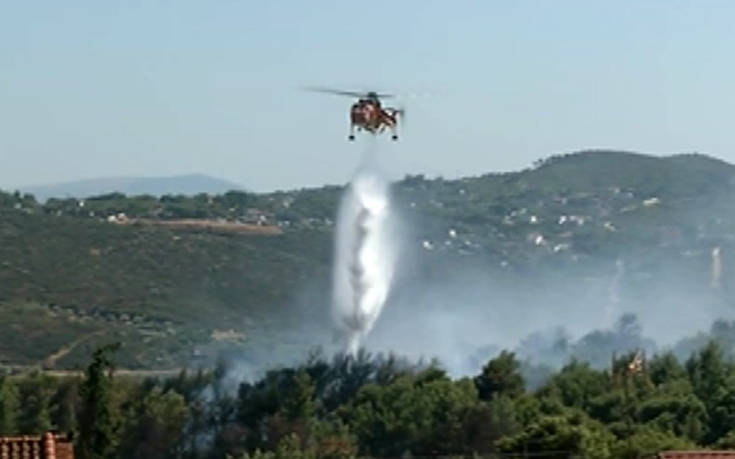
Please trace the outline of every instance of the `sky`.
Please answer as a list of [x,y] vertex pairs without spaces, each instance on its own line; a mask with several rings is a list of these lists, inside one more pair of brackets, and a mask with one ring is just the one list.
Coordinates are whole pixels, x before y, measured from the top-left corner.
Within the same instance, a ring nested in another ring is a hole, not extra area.
[[244,1],[228,0],[206,1],[27,1],[0,1],[0,189],[109,176],[160,176],[201,173],[229,180],[255,192],[347,183],[357,165],[366,140],[347,143],[349,98],[302,91],[302,86],[325,86],[351,90],[375,89],[397,94],[407,114],[399,142],[378,138],[381,165],[392,179],[415,173],[449,178],[525,168],[541,157],[591,148],[610,148],[660,155],[697,151],[735,163],[735,90],[734,1],[635,0],[612,2],[557,0],[515,1]]

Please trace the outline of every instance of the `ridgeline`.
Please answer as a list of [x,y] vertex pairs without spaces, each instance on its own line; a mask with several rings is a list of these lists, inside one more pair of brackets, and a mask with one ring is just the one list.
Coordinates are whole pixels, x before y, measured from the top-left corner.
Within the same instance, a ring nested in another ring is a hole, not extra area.
[[[304,329],[330,331],[328,314],[332,234],[341,185],[261,194],[233,190],[219,195],[127,196],[118,192],[89,198],[48,199],[43,205],[30,195],[0,192],[0,308],[0,363],[7,368],[33,366],[57,369],[78,369],[86,362],[91,350],[103,343],[121,340],[120,364],[129,369],[174,368],[194,362],[210,361],[223,351],[235,350],[254,363],[268,362],[277,354],[298,357],[309,347],[319,343]],[[628,291],[645,301],[644,284],[675,271],[685,271],[697,287],[690,292],[704,303],[730,303],[734,275],[725,269],[712,287],[710,268],[712,248],[719,247],[725,267],[730,263],[735,230],[731,201],[735,193],[735,166],[698,154],[658,157],[614,151],[588,151],[543,159],[527,170],[450,180],[409,175],[392,186],[396,201],[406,223],[409,259],[402,267],[405,285],[431,281],[469,263],[513,285],[519,274],[535,273],[540,279],[554,279],[561,270],[600,276],[600,265],[624,256],[631,276]]]

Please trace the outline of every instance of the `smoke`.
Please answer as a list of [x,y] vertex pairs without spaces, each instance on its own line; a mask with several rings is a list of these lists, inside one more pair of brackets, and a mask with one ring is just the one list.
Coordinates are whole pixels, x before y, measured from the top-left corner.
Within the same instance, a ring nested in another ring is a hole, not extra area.
[[379,316],[387,298],[394,271],[396,245],[391,237],[389,184],[377,167],[375,146],[372,142],[364,153],[362,162],[351,182],[342,200],[338,214],[336,231],[335,258],[333,269],[333,296],[332,310],[334,319],[342,335],[347,353],[355,355],[363,338],[369,333]]
[[[465,183],[457,190],[457,182],[408,180],[392,188],[377,166],[375,144],[369,144],[338,208],[330,292],[327,275],[316,284],[317,292],[301,299],[305,309],[313,313],[312,304],[331,305],[334,321],[341,333],[340,350],[354,355],[360,346],[376,352],[394,353],[413,360],[437,358],[452,376],[475,375],[484,363],[502,349],[513,350],[526,364],[559,367],[573,356],[600,366],[609,364],[612,354],[643,348],[648,353],[672,348],[683,355],[703,340],[701,336],[718,319],[735,320],[734,275],[726,269],[734,238],[727,228],[711,235],[684,227],[681,242],[654,238],[662,228],[650,221],[631,226],[625,240],[597,247],[587,230],[558,234],[565,238],[564,249],[521,241],[514,243],[509,231],[524,231],[521,226],[498,229],[481,223],[484,211],[493,218],[498,211],[479,200],[466,202]],[[306,314],[314,319],[313,330],[298,323],[298,336],[285,339],[299,350],[328,337],[322,314]],[[680,212],[665,229],[716,218],[700,207],[696,216]],[[463,203],[471,204],[477,215],[464,212]],[[273,364],[272,348],[264,361]]]
[[[693,348],[680,340],[708,330],[716,319],[735,320],[735,311],[720,290],[710,288],[712,271],[709,250],[696,257],[674,254],[652,261],[648,254],[622,253],[612,258],[605,256],[566,266],[560,264],[529,269],[513,269],[467,256],[453,256],[422,248],[420,239],[414,239],[416,274],[406,277],[406,249],[402,248],[400,270],[394,277],[389,304],[365,343],[371,350],[385,352],[392,351],[410,358],[437,358],[452,376],[476,375],[484,363],[502,349],[513,350],[520,359],[534,365],[561,366],[574,356],[598,366],[608,365],[612,354],[642,348],[650,353],[672,349],[684,355]],[[419,221],[410,227],[421,227]]]
[[614,317],[614,316],[618,311],[621,299],[620,298],[620,293],[621,283],[625,270],[625,265],[622,259],[618,258],[615,263],[615,273],[610,283],[609,292],[609,303],[605,308],[605,321],[609,323]]

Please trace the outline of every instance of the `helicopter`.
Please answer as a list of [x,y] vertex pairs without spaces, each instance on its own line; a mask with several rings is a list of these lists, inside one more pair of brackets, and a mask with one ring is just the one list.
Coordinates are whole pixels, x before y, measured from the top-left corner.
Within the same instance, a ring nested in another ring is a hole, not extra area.
[[350,128],[348,140],[355,141],[355,130],[360,131],[364,130],[374,135],[383,132],[387,129],[391,130],[391,137],[393,141],[398,140],[397,129],[398,121],[399,117],[405,117],[405,110],[387,107],[383,107],[381,103],[381,99],[396,97],[390,94],[382,94],[375,91],[360,92],[356,91],[347,91],[324,88],[316,88],[310,87],[306,90],[353,97],[359,99],[351,106],[350,113]]

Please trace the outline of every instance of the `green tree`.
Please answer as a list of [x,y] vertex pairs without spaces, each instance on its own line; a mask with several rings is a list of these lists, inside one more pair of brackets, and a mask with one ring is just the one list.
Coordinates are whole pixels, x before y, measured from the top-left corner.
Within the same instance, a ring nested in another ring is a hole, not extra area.
[[648,363],[647,372],[652,382],[656,385],[660,385],[678,379],[686,377],[686,371],[672,352],[669,352],[664,354],[654,356]]
[[516,406],[513,400],[506,396],[497,396],[487,402],[481,401],[469,409],[463,421],[463,435],[466,451],[478,454],[486,454],[498,452],[494,442],[503,437],[514,435],[521,431],[521,426],[517,419]]
[[22,408],[19,413],[18,422],[18,427],[19,433],[28,434],[41,434],[53,428],[50,412],[51,399],[53,393],[52,380],[47,376],[35,372],[23,379],[19,383],[19,392],[20,404]]
[[731,450],[735,449],[735,430],[731,430],[725,435],[718,439],[717,442],[712,445],[715,449],[720,449]]
[[313,398],[315,390],[314,384],[306,371],[300,370],[293,377],[286,397],[284,401],[284,411],[287,417],[291,419],[309,419],[313,416],[315,409]]
[[649,427],[638,429],[629,439],[619,441],[614,445],[613,452],[613,457],[623,459],[636,459],[646,457],[652,457],[659,452],[669,450],[696,450],[698,446],[690,440],[676,436],[672,433],[662,431]]
[[189,410],[189,420],[186,425],[186,432],[185,436],[187,457],[198,458],[198,451],[203,448],[209,433],[209,426],[210,406],[207,391],[214,378],[211,372],[206,372],[201,369],[195,372],[191,373],[184,369],[176,377],[166,380],[164,384],[164,391],[173,391],[182,395]]
[[613,457],[612,450],[615,443],[614,436],[599,423],[590,419],[578,411],[569,411],[563,415],[543,416],[533,421],[518,434],[500,439],[495,443],[501,452],[519,454],[528,453],[549,458],[566,458],[575,455],[586,457],[603,459]]
[[301,446],[301,439],[295,434],[290,434],[282,439],[274,451],[265,451],[257,450],[252,453],[246,453],[238,459],[318,459],[318,457],[314,451],[304,450]]
[[311,434],[310,447],[320,459],[344,459],[356,457],[358,450],[357,438],[350,432],[348,426],[342,423],[339,418],[330,418],[318,421],[314,423]]
[[476,377],[474,381],[478,391],[479,398],[483,400],[489,400],[495,395],[506,395],[512,398],[517,397],[524,393],[525,387],[524,379],[520,372],[521,364],[516,358],[514,353],[503,350],[499,356],[489,361],[483,368],[481,374]]
[[17,419],[20,407],[18,390],[16,386],[12,381],[5,377],[0,377],[0,435],[9,436],[17,433]]
[[51,415],[53,424],[62,432],[72,433],[76,431],[77,423],[77,413],[79,402],[79,388],[77,379],[67,381],[59,381],[52,402],[53,409]]
[[133,457],[142,459],[175,458],[180,458],[186,425],[189,420],[189,410],[183,396],[172,391],[164,391],[159,387],[155,387],[139,401],[134,412],[134,417],[129,420],[128,432],[124,435],[125,441],[120,447],[120,457]]
[[404,376],[385,386],[370,384],[363,387],[348,406],[342,407],[339,411],[354,434],[358,437],[361,448],[367,453],[379,456],[399,456],[407,451],[419,455],[437,455],[463,452],[466,448],[464,424],[469,412],[477,403],[477,392],[471,380],[465,379],[454,382],[445,376],[439,378],[431,371],[432,376],[427,380],[420,373],[414,377]]
[[101,459],[111,457],[117,446],[119,425],[114,418],[112,402],[114,363],[111,356],[120,348],[120,343],[99,347],[93,354],[93,360],[86,370],[84,380],[80,388],[82,403],[79,425],[78,451],[81,459]]
[[717,392],[707,399],[705,403],[709,402],[711,404],[708,410],[710,417],[709,432],[705,439],[705,443],[711,443],[716,441],[721,437],[735,428],[735,376],[731,376],[727,381]]
[[686,363],[686,368],[695,393],[707,406],[710,409],[715,406],[715,398],[724,388],[729,368],[725,361],[723,352],[719,345],[714,341],[710,341],[707,346],[696,355],[692,356]]
[[697,397],[691,394],[663,394],[644,401],[639,405],[637,418],[639,422],[649,424],[664,432],[670,432],[680,437],[686,437],[693,441],[698,441],[704,434],[708,421],[705,406]]
[[548,381],[546,385],[539,390],[539,396],[558,397],[565,406],[581,408],[588,411],[591,400],[609,392],[611,388],[610,379],[603,371],[592,369],[588,363],[579,361],[575,359],[566,365]]
[[282,396],[279,410],[273,415],[266,418],[266,430],[265,434],[268,439],[268,444],[274,447],[285,437],[294,433],[303,442],[302,446],[306,446],[306,441],[310,438],[314,419],[315,405],[313,399],[315,388],[310,376],[303,370],[299,370],[292,374]]

